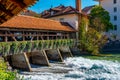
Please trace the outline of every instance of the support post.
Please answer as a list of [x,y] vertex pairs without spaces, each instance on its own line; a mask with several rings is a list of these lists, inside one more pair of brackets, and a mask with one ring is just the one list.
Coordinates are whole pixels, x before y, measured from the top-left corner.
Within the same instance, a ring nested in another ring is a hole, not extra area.
[[24,55],[25,61],[28,66],[28,70],[31,71],[32,71],[31,68],[28,58],[26,54],[27,53],[23,53]]
[[59,49],[57,49],[57,50],[62,62],[64,62],[64,61],[61,54]]

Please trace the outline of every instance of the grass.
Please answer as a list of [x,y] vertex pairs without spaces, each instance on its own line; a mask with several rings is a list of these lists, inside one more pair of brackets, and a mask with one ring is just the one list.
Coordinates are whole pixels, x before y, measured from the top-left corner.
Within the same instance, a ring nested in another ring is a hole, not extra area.
[[113,53],[115,54],[109,53],[111,54],[102,54],[102,56],[82,56],[82,57],[95,60],[105,60],[112,61],[116,61],[120,62],[120,53]]

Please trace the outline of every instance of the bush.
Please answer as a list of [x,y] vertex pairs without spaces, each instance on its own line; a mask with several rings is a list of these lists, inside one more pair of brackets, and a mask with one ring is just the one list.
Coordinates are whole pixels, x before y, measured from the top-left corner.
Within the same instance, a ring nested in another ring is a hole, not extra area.
[[0,80],[13,80],[17,79],[16,74],[17,73],[13,72],[7,70],[7,67],[6,62],[5,64],[3,60],[0,56]]
[[39,41],[38,48],[38,50],[41,50],[43,48],[42,41]]
[[20,43],[19,50],[21,53],[24,52],[27,42],[25,41],[21,42]]
[[33,46],[34,44],[33,49],[34,49],[38,50],[39,42],[40,41],[34,41],[34,42]]
[[27,52],[31,52],[32,46],[32,42],[28,41],[26,45],[26,48]]
[[19,42],[12,42],[11,45],[11,52],[15,54],[18,53],[19,49]]
[[91,27],[88,28],[88,26],[86,31],[86,24],[89,22],[85,21],[87,20],[83,18],[81,22],[81,27],[79,31],[79,43],[80,41],[79,47],[81,50],[92,54],[92,55],[96,55],[100,53],[100,50],[103,45],[107,42],[107,38],[95,29]]

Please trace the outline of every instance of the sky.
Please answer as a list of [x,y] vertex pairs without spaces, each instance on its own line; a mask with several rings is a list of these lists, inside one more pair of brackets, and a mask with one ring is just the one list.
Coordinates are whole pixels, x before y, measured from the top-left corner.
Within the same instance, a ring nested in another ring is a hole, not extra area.
[[[37,3],[27,9],[34,11],[38,13],[41,13],[42,11],[50,9],[51,7],[55,7],[60,5],[61,4],[67,6],[71,6],[75,7],[75,0],[39,0]],[[83,7],[94,5],[99,3],[92,0],[81,0],[82,2],[82,8],[85,8]]]

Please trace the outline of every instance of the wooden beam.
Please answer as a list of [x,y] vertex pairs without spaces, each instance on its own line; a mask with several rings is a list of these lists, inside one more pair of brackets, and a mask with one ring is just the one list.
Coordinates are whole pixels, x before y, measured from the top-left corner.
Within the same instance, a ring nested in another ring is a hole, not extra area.
[[30,64],[30,63],[26,54],[27,53],[23,53],[25,59],[26,65],[27,63],[28,69],[31,73],[32,71]]
[[24,42],[25,40],[25,35],[24,30],[22,34],[23,40]]
[[12,34],[9,30],[8,33],[13,36],[11,36],[15,42],[16,41],[17,41],[14,35],[12,35]]
[[6,20],[4,16],[0,16],[0,20],[1,19],[5,21],[7,21],[7,18]]
[[0,10],[7,14],[7,15],[11,16],[15,15],[10,12],[12,11],[7,10],[4,5],[0,3]]
[[11,1],[21,8],[25,8],[27,5],[22,1],[24,0],[9,0]]
[[5,33],[5,42],[8,42],[7,31]]
[[34,37],[35,36],[32,36],[31,41],[33,41]]
[[39,32],[37,32],[37,40],[39,40]]

